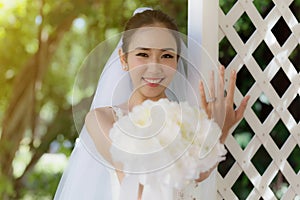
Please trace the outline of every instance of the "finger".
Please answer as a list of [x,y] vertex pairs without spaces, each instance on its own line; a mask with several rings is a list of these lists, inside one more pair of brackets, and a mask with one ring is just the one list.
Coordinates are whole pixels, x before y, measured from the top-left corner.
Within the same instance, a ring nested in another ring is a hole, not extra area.
[[207,111],[208,103],[206,101],[206,96],[204,86],[203,81],[200,81],[199,85],[199,89],[201,101],[201,105],[204,110],[205,108],[205,111]]
[[236,73],[234,69],[233,71],[232,69],[229,83],[227,97],[228,98],[226,102],[227,102],[227,105],[232,105],[234,101],[234,95],[236,80]]
[[244,97],[239,107],[237,108],[236,113],[236,122],[242,119],[244,115],[245,110],[247,106],[248,102],[250,98],[249,94],[248,96]]
[[215,83],[214,72],[212,69],[210,80],[210,97],[213,98],[215,97]]
[[219,93],[218,98],[219,98],[223,99],[224,97],[224,89],[225,79],[224,77],[225,73],[225,69],[223,65],[221,65],[219,69],[219,88],[218,95]]

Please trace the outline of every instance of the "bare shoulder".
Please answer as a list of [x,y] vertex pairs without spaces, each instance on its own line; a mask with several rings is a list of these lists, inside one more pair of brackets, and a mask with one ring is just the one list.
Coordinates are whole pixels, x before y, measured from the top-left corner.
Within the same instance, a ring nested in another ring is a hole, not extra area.
[[102,108],[97,108],[90,111],[89,112],[86,116],[85,120],[85,124],[87,129],[90,134],[100,129],[105,132],[107,132],[104,130],[110,129],[114,121],[114,117],[112,108],[110,107],[100,107]]

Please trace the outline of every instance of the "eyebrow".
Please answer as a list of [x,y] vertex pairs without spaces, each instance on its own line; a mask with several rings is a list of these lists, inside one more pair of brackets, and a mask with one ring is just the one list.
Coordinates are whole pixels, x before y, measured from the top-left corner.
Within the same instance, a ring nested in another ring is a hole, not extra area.
[[[139,47],[137,47],[136,50],[143,50],[148,51],[154,48]],[[165,51],[174,51],[175,53],[175,49],[173,48],[162,48],[164,49],[160,49],[158,50]]]

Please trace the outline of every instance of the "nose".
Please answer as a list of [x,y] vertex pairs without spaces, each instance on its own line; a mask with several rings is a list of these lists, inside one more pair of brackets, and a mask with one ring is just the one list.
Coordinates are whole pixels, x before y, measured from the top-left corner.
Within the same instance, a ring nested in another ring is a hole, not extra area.
[[157,72],[162,71],[162,66],[160,62],[160,57],[159,53],[155,52],[154,51],[150,58],[148,63],[148,67],[147,67],[149,71]]
[[151,59],[151,62],[148,63],[147,66],[147,72],[149,73],[158,74],[156,73],[161,73],[163,71],[162,68],[163,67],[162,64],[160,64],[158,59],[156,58]]

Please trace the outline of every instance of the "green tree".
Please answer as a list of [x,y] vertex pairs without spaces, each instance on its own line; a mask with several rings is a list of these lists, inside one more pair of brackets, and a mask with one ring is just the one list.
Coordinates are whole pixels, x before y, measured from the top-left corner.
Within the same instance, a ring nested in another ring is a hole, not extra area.
[[[1,121],[0,144],[0,199],[22,198],[30,193],[37,197],[47,197],[51,199],[60,178],[60,174],[45,174],[35,170],[36,164],[44,153],[51,151],[51,145],[56,144],[59,148],[55,150],[69,155],[73,147],[77,132],[73,120],[71,98],[74,78],[85,56],[100,42],[106,39],[111,33],[121,32],[126,21],[137,7],[148,6],[161,9],[175,17],[179,24],[182,31],[186,31],[186,2],[182,0],[171,3],[167,0],[162,1],[152,0],[147,1],[129,0],[122,1],[94,0],[83,1],[79,0],[71,0],[57,1],[53,0],[19,1],[11,1],[1,0],[0,5],[0,80],[1,87],[0,94],[0,117]],[[78,101],[76,107],[89,104],[92,96],[84,94]],[[22,170],[15,164],[18,159],[24,159]],[[98,77],[90,80],[88,84],[95,85]],[[21,156],[25,148],[27,154],[26,159]],[[48,186],[44,188],[46,182]]]

